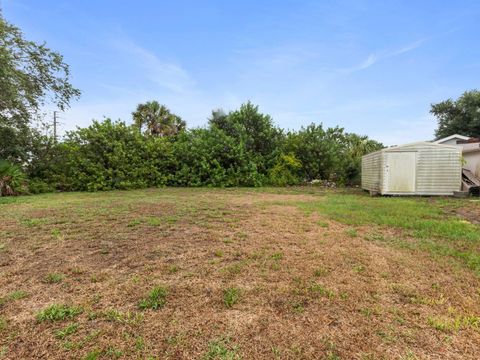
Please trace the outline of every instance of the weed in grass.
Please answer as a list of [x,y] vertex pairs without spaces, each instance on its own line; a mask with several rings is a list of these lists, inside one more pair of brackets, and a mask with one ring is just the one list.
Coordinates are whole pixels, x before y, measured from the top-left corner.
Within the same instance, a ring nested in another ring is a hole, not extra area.
[[157,218],[150,218],[147,220],[147,224],[150,226],[160,226],[161,224],[161,220]]
[[61,233],[59,229],[55,228],[51,230],[51,234],[53,238],[58,239],[62,238],[61,237]]
[[145,349],[145,343],[143,337],[139,336],[135,338],[135,348],[137,351],[141,351]]
[[366,317],[369,318],[373,315],[379,315],[380,313],[380,312],[379,308],[375,307],[373,308],[369,308],[368,307],[360,309],[360,313]]
[[420,358],[416,356],[414,352],[410,350],[408,350],[405,354],[405,355],[400,357],[400,360],[419,360]]
[[53,304],[36,315],[39,322],[48,321],[59,321],[67,319],[71,319],[77,316],[83,312],[82,308],[65,305],[61,305]]
[[62,282],[65,277],[65,275],[58,273],[50,273],[46,276],[45,281],[46,282],[52,284]]
[[316,277],[320,277],[324,276],[328,274],[328,269],[321,267],[322,268],[318,268],[314,270],[313,275]]
[[57,338],[62,340],[76,332],[79,326],[77,323],[72,323],[74,324],[71,324],[62,329],[56,331],[55,334],[55,335]]
[[231,308],[232,306],[238,302],[240,295],[240,290],[237,288],[234,287],[230,288],[224,289],[223,296],[224,303],[227,308]]
[[356,273],[363,273],[365,270],[365,266],[361,264],[358,264],[353,267],[353,271]]
[[46,219],[38,218],[34,218],[30,219],[24,219],[20,222],[27,227],[35,227],[46,223]]
[[231,344],[229,338],[221,338],[210,342],[208,346],[208,351],[202,356],[202,360],[233,360],[242,359],[238,353],[238,346]]
[[6,244],[4,243],[0,243],[0,252],[3,252],[6,248]]
[[127,227],[135,227],[141,224],[141,221],[138,219],[133,219],[135,220],[131,220],[127,225]]
[[171,265],[170,267],[169,265],[168,271],[170,274],[174,274],[178,272],[179,271],[179,267],[176,265]]
[[0,306],[8,301],[13,301],[22,299],[28,296],[27,292],[20,290],[16,290],[9,294],[5,297],[4,298],[0,298]]
[[6,329],[8,324],[6,319],[2,317],[0,317],[0,331],[2,331]]
[[103,353],[99,350],[93,350],[89,352],[83,357],[83,360],[95,360],[99,359],[102,354]]
[[174,224],[180,219],[176,216],[169,216],[165,218],[165,221],[170,224]]
[[320,227],[327,228],[329,227],[329,224],[327,222],[323,221],[318,221],[317,223]]
[[340,299],[343,300],[347,300],[349,296],[347,292],[340,292],[339,295]]
[[127,311],[128,312],[123,312],[113,309],[109,309],[101,314],[97,314],[97,316],[102,316],[108,321],[121,323],[128,324],[137,324],[143,321],[143,314],[140,313]]
[[345,231],[346,235],[353,238],[358,236],[357,230],[353,228],[352,229],[348,229]]
[[141,310],[152,309],[154,310],[160,308],[164,307],[166,303],[167,292],[166,288],[159,286],[155,286],[151,291],[146,298],[142,299],[139,303],[138,306]]
[[298,313],[303,313],[305,310],[306,302],[303,300],[299,300],[297,301],[293,301],[291,304],[291,305],[293,312]]
[[335,293],[331,290],[328,289],[321,284],[317,283],[312,283],[308,289],[310,293],[321,296],[325,297],[330,298],[330,299],[335,297]]
[[217,250],[214,252],[214,256],[217,257],[223,257],[224,254],[223,251],[219,250]]
[[232,276],[240,274],[243,266],[242,263],[236,263],[227,266],[222,269],[222,271],[226,272],[228,275]]
[[275,271],[277,271],[281,269],[281,264],[278,262],[273,262],[275,263],[271,264],[270,268]]
[[432,327],[438,330],[446,332],[450,332],[457,331],[461,329],[470,328],[480,330],[480,317],[472,315],[467,316],[463,315],[457,315],[456,317],[452,318],[434,316],[427,319],[427,323]]
[[271,349],[273,354],[275,358],[276,359],[280,359],[281,357],[281,353],[280,349],[274,346],[273,345]]
[[223,241],[224,244],[229,244],[233,243],[233,240],[230,238],[225,238]]
[[383,234],[378,234],[374,233],[376,234],[367,234],[364,238],[365,240],[370,241],[377,241],[384,242],[385,240],[385,238]]
[[123,356],[123,352],[120,350],[119,350],[112,346],[110,346],[104,351],[102,355],[104,355],[108,358],[119,358]]
[[326,359],[329,360],[341,360],[341,358],[336,352],[332,351],[328,351],[327,354]]
[[282,252],[278,252],[273,254],[272,254],[271,258],[276,261],[283,259],[283,254]]
[[393,331],[388,331],[378,330],[377,332],[376,330],[376,335],[383,339],[384,342],[389,343],[395,342],[397,340],[396,336],[391,332]]

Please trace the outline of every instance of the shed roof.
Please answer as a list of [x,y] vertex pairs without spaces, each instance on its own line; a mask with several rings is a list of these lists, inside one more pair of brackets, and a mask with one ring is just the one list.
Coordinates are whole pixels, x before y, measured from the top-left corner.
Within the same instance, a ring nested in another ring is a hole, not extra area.
[[400,149],[405,147],[422,146],[436,147],[443,148],[448,148],[457,150],[460,148],[456,145],[439,144],[426,141],[418,141],[420,142],[416,142],[393,146],[384,148],[368,154],[365,155],[368,155],[383,152]]

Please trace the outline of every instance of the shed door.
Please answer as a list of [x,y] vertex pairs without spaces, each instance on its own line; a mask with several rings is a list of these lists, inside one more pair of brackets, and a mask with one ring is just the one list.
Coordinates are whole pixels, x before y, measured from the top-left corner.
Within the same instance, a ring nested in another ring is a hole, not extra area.
[[387,191],[390,192],[406,193],[411,192],[415,192],[416,184],[416,152],[392,152],[387,155],[386,169],[387,175]]

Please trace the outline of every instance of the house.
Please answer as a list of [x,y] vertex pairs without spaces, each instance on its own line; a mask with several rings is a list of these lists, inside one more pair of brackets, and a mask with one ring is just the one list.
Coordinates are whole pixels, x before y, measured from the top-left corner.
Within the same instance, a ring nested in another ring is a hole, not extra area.
[[449,136],[432,142],[436,144],[453,145],[457,145],[458,140],[459,141],[463,141],[471,139],[467,136],[459,135],[460,134],[456,134]]
[[455,145],[462,149],[463,163],[463,168],[469,170],[475,177],[480,178],[480,138],[472,138],[457,134],[455,134],[448,137],[437,140],[433,143],[442,144]]

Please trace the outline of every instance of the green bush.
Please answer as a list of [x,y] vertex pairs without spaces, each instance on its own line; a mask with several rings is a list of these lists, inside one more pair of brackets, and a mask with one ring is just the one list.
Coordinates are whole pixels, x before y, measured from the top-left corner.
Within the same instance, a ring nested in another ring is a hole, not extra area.
[[269,173],[269,181],[271,185],[280,186],[293,185],[301,183],[300,172],[302,168],[302,163],[296,158],[294,154],[287,154],[289,155],[282,154],[278,158],[275,164]]
[[31,194],[36,194],[53,192],[55,191],[55,187],[51,184],[43,180],[39,179],[31,179],[29,180],[28,181],[28,192]]
[[[331,180],[341,184],[357,184],[360,179],[361,155],[381,148],[380,144],[365,137],[347,133],[339,127],[325,129],[320,125],[313,124],[299,130],[286,133],[274,125],[270,116],[261,113],[257,106],[247,102],[237,110],[227,114],[220,110],[213,112],[207,127],[185,130],[181,127],[174,131],[167,131],[171,126],[166,124],[166,129],[154,134],[141,132],[141,127],[107,119],[68,133],[64,141],[58,143],[47,137],[37,136],[30,160],[24,165],[29,178],[29,192],[34,193],[54,191],[92,191],[167,186],[205,186],[220,187],[273,185],[278,186],[293,185],[316,179]],[[158,121],[163,121],[160,112]]]
[[4,160],[0,160],[0,196],[7,196],[16,195],[22,192],[22,188],[24,184],[25,180],[25,175],[20,166],[15,165],[8,162]]

